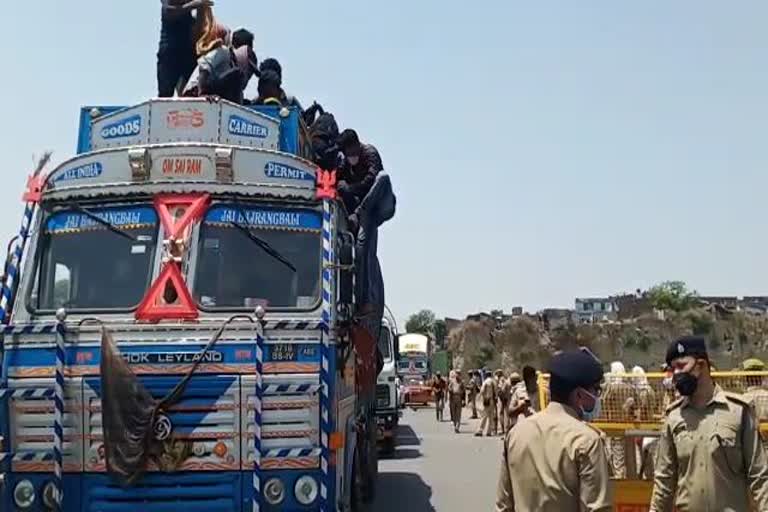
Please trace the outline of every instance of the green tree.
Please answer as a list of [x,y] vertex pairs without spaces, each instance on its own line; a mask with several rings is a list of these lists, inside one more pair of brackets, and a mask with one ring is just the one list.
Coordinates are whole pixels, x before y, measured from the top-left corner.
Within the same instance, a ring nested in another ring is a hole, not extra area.
[[431,310],[424,309],[410,316],[405,325],[406,331],[408,333],[418,333],[426,335],[429,335],[433,333],[434,325],[436,320],[435,315]]
[[660,310],[669,310],[679,312],[685,311],[691,308],[695,305],[698,295],[696,291],[689,290],[685,282],[679,281],[667,281],[653,287],[649,290],[647,295],[650,302],[653,307]]

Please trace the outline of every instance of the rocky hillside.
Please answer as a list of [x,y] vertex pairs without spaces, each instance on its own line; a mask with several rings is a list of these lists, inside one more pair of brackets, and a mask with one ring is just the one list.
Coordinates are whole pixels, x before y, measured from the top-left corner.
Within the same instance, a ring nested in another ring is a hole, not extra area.
[[628,367],[639,365],[650,371],[657,371],[663,362],[668,342],[680,336],[690,334],[704,335],[708,340],[710,354],[716,367],[723,370],[737,367],[744,359],[755,357],[768,361],[768,317],[728,311],[721,308],[690,309],[680,313],[668,312],[663,315],[653,313],[622,321],[593,325],[571,325],[548,332],[534,317],[526,316],[515,318],[500,326],[491,320],[465,321],[449,334],[448,345],[454,356],[454,366],[465,370],[482,367],[520,370],[522,366],[529,364],[537,368],[543,367],[555,351],[577,346],[587,346],[607,365],[612,361],[620,360]]

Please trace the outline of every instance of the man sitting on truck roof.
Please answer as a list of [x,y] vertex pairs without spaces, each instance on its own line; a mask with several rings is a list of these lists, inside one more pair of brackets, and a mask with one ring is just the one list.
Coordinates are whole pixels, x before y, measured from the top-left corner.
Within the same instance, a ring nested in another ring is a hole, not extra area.
[[239,104],[243,104],[243,92],[251,78],[258,71],[257,58],[251,46],[243,45],[236,49],[223,45],[215,48],[199,59],[197,67],[184,92],[184,96],[217,96]]
[[267,58],[261,64],[259,69],[260,73],[260,78],[258,86],[258,90],[259,96],[251,102],[256,105],[275,105],[283,107],[296,107],[302,109],[300,102],[293,96],[286,93],[282,87],[282,67],[278,60],[274,58]]
[[212,5],[211,0],[162,0],[161,17],[161,30],[157,60],[158,97],[172,97],[177,89],[181,90],[189,79],[195,68],[196,62],[194,28],[197,21],[191,12]]
[[340,171],[338,190],[349,213],[355,212],[362,200],[372,188],[377,176],[383,169],[382,160],[377,150],[373,145],[361,143],[357,131],[350,129],[346,129],[340,134],[338,144],[345,157],[346,163]]

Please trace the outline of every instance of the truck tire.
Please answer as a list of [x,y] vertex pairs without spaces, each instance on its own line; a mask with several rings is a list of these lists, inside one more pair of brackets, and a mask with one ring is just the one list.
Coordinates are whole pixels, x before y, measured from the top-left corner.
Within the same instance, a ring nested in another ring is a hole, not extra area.
[[368,424],[368,435],[365,443],[367,447],[366,482],[364,500],[368,503],[373,503],[376,496],[376,488],[378,476],[378,456],[377,433],[375,421],[371,415],[371,419]]
[[351,512],[370,512],[371,508],[370,503],[365,500],[365,487],[366,485],[364,475],[362,470],[365,466],[362,463],[359,449],[355,449],[355,454],[352,471],[351,494]]

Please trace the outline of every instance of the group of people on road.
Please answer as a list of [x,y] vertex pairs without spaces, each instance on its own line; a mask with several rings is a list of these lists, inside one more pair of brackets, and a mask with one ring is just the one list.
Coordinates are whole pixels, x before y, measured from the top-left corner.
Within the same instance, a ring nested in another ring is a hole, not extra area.
[[[655,457],[654,486],[650,506],[650,512],[695,511],[768,511],[768,458],[761,444],[757,412],[750,396],[725,391],[711,378],[712,367],[703,337],[683,337],[670,344],[666,356],[673,396],[666,408],[663,426]],[[549,402],[546,408],[518,421],[504,438],[496,507],[497,512],[613,511],[614,504],[609,450],[605,434],[589,423],[598,417],[609,399],[608,388],[622,383],[612,379],[613,370],[605,380],[601,362],[590,352],[581,350],[561,353],[553,357],[549,365]]]
[[466,404],[466,387],[461,377],[461,374],[455,370],[450,370],[448,380],[443,378],[441,372],[437,372],[431,382],[431,387],[436,409],[436,420],[441,423],[444,419],[444,412],[446,404],[448,404],[450,419],[455,432],[459,434],[461,424],[462,410]]
[[[437,371],[430,384],[436,408],[436,420],[441,423],[444,418],[444,411],[447,403],[450,413],[450,418],[456,433],[460,432],[462,411],[465,406],[471,410],[471,419],[478,419],[478,409],[482,415],[481,421],[475,435],[482,436],[484,431],[486,436],[504,435],[517,421],[519,417],[529,416],[540,409],[540,404],[537,386],[537,372],[533,367],[527,366],[523,369],[522,379],[519,373],[513,372],[507,375],[504,371],[498,370],[493,373],[489,371],[469,371],[465,382],[460,371],[451,370],[447,380]],[[479,410],[477,405],[478,397],[483,405]]]
[[529,416],[540,409],[540,397],[538,391],[536,370],[530,366],[525,366],[523,370],[522,376],[517,372],[512,372],[508,374],[502,370],[497,370],[493,373],[487,370],[470,372],[470,389],[468,396],[472,410],[472,417],[477,419],[477,398],[482,403],[481,420],[475,434],[479,437],[484,435],[488,436],[505,435],[517,422],[519,418]]

